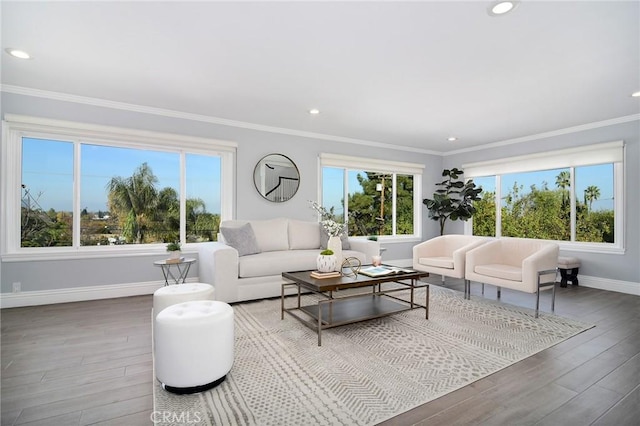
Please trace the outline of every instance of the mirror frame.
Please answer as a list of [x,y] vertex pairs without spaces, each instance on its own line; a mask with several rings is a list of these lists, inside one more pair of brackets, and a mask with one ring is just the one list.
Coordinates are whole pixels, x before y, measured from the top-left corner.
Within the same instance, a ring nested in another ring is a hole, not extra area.
[[[254,169],[253,176],[254,185],[258,193],[265,199],[269,201],[279,203],[288,201],[296,194],[299,188],[300,180],[300,173],[295,163],[288,157],[282,154],[272,153],[261,158],[256,165]],[[277,174],[269,176],[269,170],[281,169],[281,175]],[[271,188],[266,188],[268,184]]]

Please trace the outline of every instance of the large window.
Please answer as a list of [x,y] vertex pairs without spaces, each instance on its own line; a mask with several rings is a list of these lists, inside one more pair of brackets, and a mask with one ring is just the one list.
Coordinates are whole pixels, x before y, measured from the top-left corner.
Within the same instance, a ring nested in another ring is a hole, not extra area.
[[7,208],[3,227],[6,231],[5,253],[31,253],[90,249],[120,250],[124,247],[148,247],[174,241],[185,243],[215,240],[221,218],[231,218],[232,195],[230,189],[235,145],[219,141],[60,122],[56,122],[16,116],[4,123],[6,129],[3,147],[3,199]]
[[[623,189],[623,143],[609,143],[583,147],[578,150],[567,150],[545,153],[544,157],[537,156],[519,157],[503,163],[495,162],[465,165],[465,176],[473,178],[474,182],[483,189],[481,201],[475,202],[478,212],[473,218],[472,227],[474,235],[531,238],[557,241],[578,247],[592,247],[618,249],[623,248]],[[486,175],[492,169],[496,170],[496,174]],[[554,168],[564,162],[567,166]]]
[[420,189],[422,165],[407,163],[382,161],[326,154],[321,154],[322,205],[334,214],[337,220],[348,223],[349,236],[373,236],[385,238],[394,238],[418,237],[420,233]]

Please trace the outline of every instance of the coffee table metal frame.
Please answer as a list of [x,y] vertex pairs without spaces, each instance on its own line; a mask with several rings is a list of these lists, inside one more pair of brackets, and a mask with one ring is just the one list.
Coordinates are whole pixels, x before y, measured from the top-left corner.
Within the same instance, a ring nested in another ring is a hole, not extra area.
[[[419,278],[429,276],[426,272],[415,271],[410,273],[400,273],[374,278],[359,274],[355,276],[343,276],[335,278],[321,279],[315,279],[310,276],[310,271],[282,272],[282,277],[292,282],[282,283],[281,296],[281,317],[283,321],[285,312],[297,319],[310,328],[318,332],[318,346],[322,345],[322,330],[362,321],[378,318],[396,313],[419,308],[425,309],[425,320],[429,317],[429,283],[419,283]],[[285,292],[290,287],[297,287],[297,303],[295,307],[285,309]],[[301,305],[301,299],[302,291],[309,291],[325,298],[312,305]],[[414,299],[414,290],[420,288],[426,288],[424,305],[417,303]],[[336,295],[342,290],[371,287],[371,292],[359,292],[342,296]],[[409,290],[409,301],[393,296],[393,293]],[[383,285],[392,283],[401,284],[392,288],[383,289]],[[304,313],[306,318],[299,314]]]

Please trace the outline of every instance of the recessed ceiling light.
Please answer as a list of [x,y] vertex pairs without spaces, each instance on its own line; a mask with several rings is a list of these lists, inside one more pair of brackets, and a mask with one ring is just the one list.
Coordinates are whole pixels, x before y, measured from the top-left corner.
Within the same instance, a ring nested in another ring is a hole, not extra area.
[[493,3],[489,6],[488,11],[489,15],[494,16],[499,16],[507,13],[513,10],[517,5],[518,1],[505,1],[501,0]]
[[321,110],[313,108],[315,109],[311,109],[307,112],[309,112],[309,114],[316,115],[320,113],[320,111]]
[[453,137],[449,137],[447,140],[451,142],[457,141],[457,138],[452,136]]
[[636,91],[638,92],[635,92],[630,96],[635,97],[640,97],[640,91]]
[[32,56],[28,53],[22,50],[13,48],[8,48],[4,50],[10,55],[17,58],[22,59],[32,59]]

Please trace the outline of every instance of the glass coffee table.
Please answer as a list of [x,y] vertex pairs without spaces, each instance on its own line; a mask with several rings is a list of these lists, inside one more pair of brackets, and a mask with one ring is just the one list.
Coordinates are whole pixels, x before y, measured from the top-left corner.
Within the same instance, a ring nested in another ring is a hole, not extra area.
[[[317,331],[319,347],[322,343],[322,330],[362,321],[373,319],[417,308],[425,309],[425,320],[429,317],[429,283],[419,282],[420,278],[429,276],[429,273],[405,269],[406,272],[397,272],[383,276],[371,277],[360,274],[333,278],[318,279],[311,277],[311,271],[283,272],[282,277],[290,281],[282,284],[281,301],[281,320],[286,312],[310,328]],[[297,304],[293,307],[285,307],[285,291],[290,287],[297,287]],[[319,301],[306,305],[302,305],[302,292],[310,292],[319,296]],[[415,289],[426,288],[424,304],[417,303],[414,298]],[[408,292],[408,300],[397,296],[398,292]],[[341,290],[352,290],[347,293]],[[361,291],[351,289],[363,289]]]

